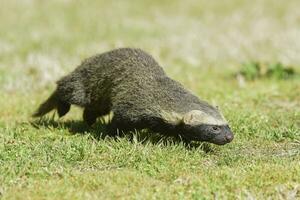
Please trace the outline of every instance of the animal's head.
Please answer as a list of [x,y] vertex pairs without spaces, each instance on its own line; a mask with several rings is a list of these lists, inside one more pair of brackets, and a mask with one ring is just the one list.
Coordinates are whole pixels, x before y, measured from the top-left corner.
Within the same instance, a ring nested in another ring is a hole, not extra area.
[[220,145],[223,145],[232,141],[234,136],[228,124],[222,115],[217,108],[211,107],[210,110],[205,111],[197,110],[193,110],[184,114],[181,120],[182,133],[182,137],[189,140],[200,141],[205,141]]

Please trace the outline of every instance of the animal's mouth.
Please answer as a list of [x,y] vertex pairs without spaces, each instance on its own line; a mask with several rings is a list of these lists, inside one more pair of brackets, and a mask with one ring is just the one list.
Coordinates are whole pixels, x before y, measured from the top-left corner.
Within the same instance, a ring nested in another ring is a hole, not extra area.
[[230,143],[234,138],[234,137],[233,133],[229,132],[231,133],[221,134],[220,134],[215,137],[200,138],[193,136],[185,134],[184,137],[185,139],[193,141],[199,141],[208,142],[218,145],[224,145]]
[[223,134],[219,136],[218,136],[210,141],[211,142],[218,145],[224,145],[231,142],[234,138],[234,137],[233,133],[229,132],[230,133],[227,133],[223,135]]

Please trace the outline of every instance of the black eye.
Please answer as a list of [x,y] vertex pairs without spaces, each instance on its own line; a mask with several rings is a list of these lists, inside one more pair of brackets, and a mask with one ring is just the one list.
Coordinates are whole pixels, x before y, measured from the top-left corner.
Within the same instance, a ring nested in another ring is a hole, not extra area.
[[215,132],[220,132],[221,128],[220,130],[220,127],[216,126],[212,126],[212,131]]

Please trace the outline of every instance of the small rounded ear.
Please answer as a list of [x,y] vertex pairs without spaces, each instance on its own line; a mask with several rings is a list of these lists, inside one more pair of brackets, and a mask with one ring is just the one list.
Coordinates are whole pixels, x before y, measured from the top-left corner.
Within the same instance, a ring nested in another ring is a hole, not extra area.
[[203,111],[197,110],[193,110],[185,114],[184,115],[182,121],[183,123],[187,125],[191,125],[201,123],[201,120],[205,114],[206,113],[201,112]]

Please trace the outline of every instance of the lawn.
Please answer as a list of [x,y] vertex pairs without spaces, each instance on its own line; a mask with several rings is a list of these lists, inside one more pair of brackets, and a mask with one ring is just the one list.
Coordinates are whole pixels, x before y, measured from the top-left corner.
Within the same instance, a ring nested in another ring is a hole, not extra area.
[[[32,0],[1,0],[0,6],[0,199],[267,199],[300,199],[300,78],[280,79],[266,77],[248,80],[235,75],[246,62],[277,63],[293,67],[296,73],[300,74],[300,1],[291,0],[280,3],[276,0],[256,0],[248,1],[236,0],[214,1],[195,0],[181,1],[166,0],[98,1],[87,0],[83,1],[61,0],[46,1]],[[69,114],[60,120],[52,113],[40,120],[31,118],[31,115],[40,103],[48,97],[55,87],[55,81],[75,68],[84,58],[116,48],[129,46],[141,48],[150,53],[162,66],[168,75],[178,81],[202,99],[219,106],[236,136],[232,143],[222,146],[204,143],[194,143],[189,146],[179,141],[146,131],[129,133],[124,137],[117,138],[105,137],[103,133],[105,129],[100,120],[94,127],[87,127],[81,120],[82,110],[73,106]]]

